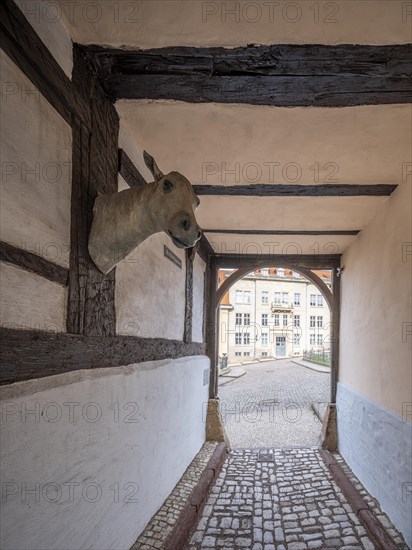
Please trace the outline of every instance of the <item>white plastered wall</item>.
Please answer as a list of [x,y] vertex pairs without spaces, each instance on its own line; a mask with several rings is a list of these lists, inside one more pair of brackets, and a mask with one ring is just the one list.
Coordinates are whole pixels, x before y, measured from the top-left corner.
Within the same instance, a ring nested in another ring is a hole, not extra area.
[[206,265],[204,261],[196,254],[193,264],[193,288],[192,331],[192,338],[194,342],[204,342],[204,337],[203,331],[204,313],[205,271]]
[[383,509],[403,533],[408,544],[412,544],[412,536],[410,518],[412,514],[411,501],[407,488],[412,476],[410,459],[411,453],[411,437],[412,367],[410,326],[411,322],[412,263],[411,246],[412,239],[411,220],[411,185],[407,182],[400,186],[386,204],[343,256],[342,295],[339,379],[337,393],[339,450],[350,466],[366,487],[379,501]]
[[204,357],[187,357],[181,359],[150,362],[109,369],[75,372],[17,384],[2,388],[2,439],[1,452],[3,496],[1,526],[1,547],[8,550],[60,550],[75,549],[124,550],[131,547],[152,516],[172,490],[205,440],[205,406],[208,396],[208,386],[204,385],[204,370],[209,368],[209,360]]

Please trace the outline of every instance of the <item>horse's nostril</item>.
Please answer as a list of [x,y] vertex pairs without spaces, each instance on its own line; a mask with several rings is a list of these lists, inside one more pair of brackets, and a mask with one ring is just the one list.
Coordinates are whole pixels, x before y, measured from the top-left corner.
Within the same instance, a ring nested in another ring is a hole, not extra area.
[[188,220],[183,220],[180,225],[184,231],[189,231],[191,227],[191,222]]

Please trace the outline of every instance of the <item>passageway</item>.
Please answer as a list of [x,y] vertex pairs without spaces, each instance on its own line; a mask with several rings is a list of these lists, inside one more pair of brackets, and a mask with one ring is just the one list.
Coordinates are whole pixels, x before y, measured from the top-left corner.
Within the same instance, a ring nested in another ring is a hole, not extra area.
[[[304,550],[308,549],[335,550],[374,550],[374,546],[353,510],[331,476],[320,455],[320,451],[315,448],[299,449],[270,449],[252,450],[242,449],[232,450],[210,494],[200,520],[190,539],[187,550],[214,548],[225,550],[249,549],[254,550]],[[407,548],[402,538],[392,527],[386,516],[382,514],[376,502],[361,488],[364,498],[394,540],[397,549]]]
[[[234,379],[220,376],[219,394],[223,423],[232,448],[245,448],[314,446],[318,444],[321,431],[321,418],[330,399],[330,374],[301,366],[289,359],[250,364],[241,366],[244,375]],[[324,371],[326,367],[318,367]],[[317,368],[314,363],[313,368]]]

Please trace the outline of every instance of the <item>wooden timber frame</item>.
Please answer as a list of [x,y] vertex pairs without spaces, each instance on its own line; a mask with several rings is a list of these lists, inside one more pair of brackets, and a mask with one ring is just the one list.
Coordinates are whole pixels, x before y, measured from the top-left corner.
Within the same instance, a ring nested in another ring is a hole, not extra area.
[[70,269],[64,268],[35,254],[6,243],[0,243],[0,260],[10,263],[68,288],[67,321],[67,333],[56,333],[38,330],[28,330],[12,327],[0,328],[2,343],[0,350],[0,384],[6,384],[83,369],[104,368],[145,361],[205,354],[205,344],[192,342],[193,276],[192,262],[196,251],[208,265],[212,250],[204,236],[197,249],[186,252],[186,295],[184,335],[181,341],[158,338],[140,338],[136,336],[120,336],[116,334],[115,289],[115,269],[107,275],[101,274],[89,257],[87,246],[92,217],[93,202],[98,193],[117,192],[119,172],[129,185],[142,185],[146,183],[124,151],[118,149],[119,119],[113,103],[101,87],[89,47],[73,44],[73,74],[70,80],[13,0],[4,0],[0,4],[0,45],[8,56],[70,126],[72,130],[72,180]]
[[[330,309],[331,321],[331,402],[336,403],[336,390],[339,366],[340,301],[340,279],[341,269],[340,265],[341,255],[299,255],[295,256],[287,255],[245,255],[227,254],[225,255],[214,255],[211,259],[208,290],[207,351],[211,364],[211,377],[209,389],[209,398],[214,399],[218,397],[218,353],[219,331],[219,304],[225,294],[234,283],[249,273],[263,267],[280,267],[293,270],[312,282],[324,296]],[[312,270],[330,269],[332,273],[332,290]],[[236,270],[218,287],[218,271],[222,268],[231,268]]]

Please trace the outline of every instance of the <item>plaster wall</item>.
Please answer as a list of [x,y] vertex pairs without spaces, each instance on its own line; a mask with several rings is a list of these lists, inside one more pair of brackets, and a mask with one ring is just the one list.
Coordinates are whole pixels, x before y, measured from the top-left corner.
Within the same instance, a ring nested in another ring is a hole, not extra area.
[[[124,335],[182,340],[184,329],[185,299],[185,254],[183,250],[175,247],[169,237],[163,233],[157,233],[146,240],[124,260],[117,265],[116,272],[116,286],[115,297],[117,324],[117,333]],[[164,248],[165,244],[182,262],[181,269],[164,256]]]
[[47,0],[14,0],[29,22],[66,74],[71,78],[73,64],[72,47],[72,42],[69,27],[66,23],[65,17],[61,9],[56,2],[51,2]]
[[119,47],[123,45],[144,48],[153,48],[165,46],[223,46],[230,47],[255,43],[258,37],[261,44],[283,43],[322,44],[354,43],[359,44],[382,44],[405,43],[410,41],[410,24],[412,15],[407,16],[406,9],[407,2],[400,0],[381,1],[377,0],[338,0],[314,3],[305,1],[290,2],[286,0],[274,1],[259,0],[255,1],[244,0],[228,2],[218,0],[207,1],[167,0],[141,0],[132,4],[124,0],[113,5],[102,0],[93,3],[92,7],[86,9],[77,0],[58,0],[71,26],[74,39],[84,43],[102,43]]
[[82,371],[15,384],[1,389],[2,423],[2,482],[8,493],[2,504],[1,528],[1,547],[10,550],[60,550],[75,549],[123,550],[130,548],[147,523],[169,494],[205,440],[204,405],[208,398],[208,386],[204,384],[204,370],[209,368],[209,359],[200,356],[130,365],[114,369],[101,369]]
[[70,235],[71,166],[72,133],[70,127],[8,57],[1,51],[0,60],[2,86],[1,119],[1,153],[2,161],[1,216],[0,227],[2,240],[34,253],[62,266],[69,267]]
[[200,343],[204,341],[203,327],[204,321],[204,303],[205,281],[205,275],[206,263],[196,254],[193,265],[193,288],[192,331],[192,340]]
[[337,400],[338,406],[338,443],[340,451],[354,472],[370,492],[378,498],[383,509],[402,532],[411,546],[410,514],[410,495],[404,494],[411,480],[410,445],[412,428],[410,411],[412,380],[411,336],[409,330],[411,319],[411,273],[412,257],[410,251],[411,233],[411,185],[399,187],[386,204],[343,256],[342,291],[339,380]]
[[31,330],[39,330],[53,332],[66,332],[66,326],[67,288],[40,276],[5,262],[0,262],[0,326],[14,329]]

